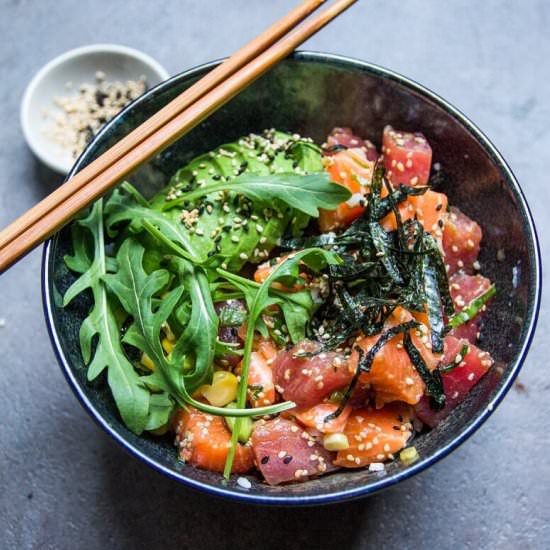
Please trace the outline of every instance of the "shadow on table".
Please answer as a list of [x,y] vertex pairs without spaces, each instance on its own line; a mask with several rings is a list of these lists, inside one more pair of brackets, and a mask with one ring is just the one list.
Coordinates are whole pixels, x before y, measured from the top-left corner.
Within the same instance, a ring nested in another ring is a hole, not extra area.
[[112,515],[116,518],[117,533],[112,533],[112,539],[124,548],[145,548],[258,549],[356,548],[367,543],[371,529],[378,529],[382,511],[392,507],[391,501],[402,498],[396,490],[359,501],[314,508],[275,508],[240,504],[204,495],[184,487],[143,465],[137,460],[106,441],[102,454],[104,461],[105,501],[110,501]]
[[49,168],[33,156],[29,150],[29,165],[32,165],[31,176],[26,184],[28,187],[28,192],[36,202],[42,199],[47,195],[51,193],[64,182],[65,176]]

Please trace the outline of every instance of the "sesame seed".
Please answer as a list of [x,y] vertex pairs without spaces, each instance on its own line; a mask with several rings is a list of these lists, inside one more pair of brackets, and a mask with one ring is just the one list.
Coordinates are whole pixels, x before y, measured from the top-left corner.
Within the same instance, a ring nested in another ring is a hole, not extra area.
[[245,489],[250,489],[252,486],[251,482],[246,478],[242,477],[239,477],[237,480],[237,484],[241,487]]

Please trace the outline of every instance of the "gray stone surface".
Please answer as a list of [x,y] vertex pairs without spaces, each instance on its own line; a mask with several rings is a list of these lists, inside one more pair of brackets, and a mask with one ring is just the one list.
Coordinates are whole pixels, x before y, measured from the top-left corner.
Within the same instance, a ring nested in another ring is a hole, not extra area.
[[[485,426],[449,458],[418,477],[384,493],[362,501],[316,509],[260,509],[216,500],[181,488],[127,455],[91,422],[69,390],[54,359],[43,321],[40,297],[40,251],[36,251],[0,278],[0,317],[6,321],[0,332],[0,548],[7,548],[309,548],[548,548],[550,544],[550,483],[548,414],[550,389],[547,364],[550,344],[543,336],[550,320],[544,307],[537,336],[517,386]],[[360,57],[401,72],[437,91],[477,122],[507,158],[523,186],[538,223],[543,255],[548,256],[550,221],[546,209],[550,196],[548,177],[550,70],[550,4],[545,0],[447,0],[365,0],[307,44],[307,48]],[[166,0],[162,2],[108,0],[0,0],[0,227],[53,189],[60,179],[37,164],[23,142],[18,119],[19,102],[29,78],[50,58],[72,47],[95,42],[118,42],[146,50],[174,72],[229,53],[289,9],[297,0]]]

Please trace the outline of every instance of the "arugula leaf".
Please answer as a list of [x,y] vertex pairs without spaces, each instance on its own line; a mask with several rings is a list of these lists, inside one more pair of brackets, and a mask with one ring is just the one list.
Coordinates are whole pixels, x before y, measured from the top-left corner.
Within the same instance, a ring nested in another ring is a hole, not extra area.
[[[73,283],[64,296],[64,308],[78,295],[89,288],[93,293],[94,305],[82,324],[80,330],[80,346],[84,361],[88,366],[87,376],[90,381],[95,379],[106,367],[108,383],[123,421],[130,430],[139,435],[147,426],[149,422],[150,394],[131,363],[127,360],[120,343],[119,328],[102,281],[107,272],[103,225],[103,203],[101,199],[94,204],[86,217],[77,221],[73,228],[74,255],[64,258],[69,268],[81,273],[80,277]],[[92,360],[92,342],[97,335],[97,342]],[[83,233],[84,228],[92,242],[87,240]]]
[[145,220],[156,227],[169,239],[181,245],[187,258],[197,263],[204,263],[207,258],[206,254],[193,244],[189,236],[189,232],[181,222],[178,222],[147,206],[142,205],[137,202],[134,195],[125,195],[118,189],[113,192],[106,205],[105,211],[107,228],[111,234],[115,234],[115,226],[123,221],[131,224],[131,229],[136,232],[142,229]]
[[303,291],[293,292],[292,300],[281,300],[279,305],[283,314],[290,338],[293,343],[298,343],[306,337],[307,328],[309,324],[316,306],[309,290],[301,290]]
[[[308,326],[316,306],[312,298],[310,291],[306,289],[296,292],[287,292],[272,288],[269,288],[269,295],[273,299],[273,303],[279,305],[283,313],[290,337],[293,343],[297,343],[304,338]],[[238,297],[244,298],[247,302],[249,309],[261,284],[222,269],[218,268],[217,273],[223,277],[242,293]],[[263,336],[267,336],[267,330],[259,318],[256,328]],[[295,279],[290,278],[290,287],[294,283]]]
[[[104,275],[103,279],[110,290],[116,295],[126,312],[134,319],[124,338],[124,342],[137,348],[148,355],[156,366],[154,372],[140,379],[148,385],[168,392],[180,407],[191,405],[204,412],[216,415],[242,417],[277,413],[294,406],[286,403],[253,409],[241,408],[229,411],[225,408],[212,406],[195,400],[191,395],[202,383],[210,382],[213,372],[213,360],[216,348],[218,319],[212,304],[208,279],[203,269],[181,258],[174,257],[170,263],[180,279],[168,293],[164,294],[172,277],[168,270],[162,269],[147,274],[143,267],[144,247],[134,238],[130,237],[123,242],[117,254],[118,272]],[[191,317],[187,326],[178,339],[170,356],[165,356],[161,341],[161,329],[182,298],[191,300]],[[162,300],[156,299],[164,293]]]
[[268,208],[279,201],[314,218],[319,216],[319,208],[333,209],[351,197],[351,192],[346,188],[331,181],[329,175],[323,172],[309,175],[297,175],[292,173],[264,175],[244,174],[234,178],[230,181],[216,183],[200,187],[166,203],[163,209],[168,210],[180,204],[193,201],[201,197],[222,191],[235,191],[246,196],[255,203]]
[[153,361],[156,367],[165,367],[155,369],[155,384],[164,390],[170,392],[173,388],[171,383],[172,377],[171,366],[165,358],[160,336],[162,327],[183,294],[183,287],[179,286],[172,290],[160,303],[159,307],[154,310],[153,299],[167,289],[171,277],[167,270],[157,270],[147,275],[143,267],[144,248],[135,238],[128,238],[122,244],[117,254],[118,271],[113,274],[106,274],[103,279],[107,286],[116,296],[127,313],[133,318],[133,322],[124,337],[124,342],[132,345],[148,355]]
[[183,259],[173,257],[170,263],[171,270],[179,274],[181,282],[191,298],[191,315],[186,328],[177,342],[172,354],[172,358],[176,363],[182,361],[185,356],[192,353],[195,359],[193,373],[184,373],[184,383],[188,392],[193,393],[200,385],[210,382],[213,374],[213,363],[218,331],[218,317],[215,311],[211,296],[208,279],[204,271]]
[[147,423],[145,429],[148,431],[156,430],[165,427],[170,420],[175,408],[175,404],[169,394],[165,392],[159,393],[151,394],[150,399],[150,408]]
[[[310,248],[299,252],[294,255],[283,260],[270,274],[257,290],[249,303],[249,317],[241,370],[241,376],[237,396],[237,408],[245,407],[248,384],[248,376],[256,323],[263,311],[268,307],[280,301],[269,294],[272,283],[279,282],[286,286],[290,285],[296,282],[300,276],[300,264],[304,264],[312,270],[317,272],[328,265],[341,263],[340,257],[335,253],[318,248]],[[224,470],[224,475],[227,479],[231,474],[241,423],[237,418],[233,431],[230,449],[228,453]]]

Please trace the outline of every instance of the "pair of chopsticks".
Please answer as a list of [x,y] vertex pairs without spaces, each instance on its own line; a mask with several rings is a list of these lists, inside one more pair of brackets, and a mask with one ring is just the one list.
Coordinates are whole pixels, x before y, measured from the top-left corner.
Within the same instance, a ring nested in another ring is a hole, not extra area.
[[18,219],[0,232],[0,274],[73,218],[76,214],[113,188],[118,182],[141,164],[160,152],[193,128],[277,63],[286,57],[297,47],[358,0],[337,0],[326,9],[299,25],[326,0],[306,0],[277,22],[169,103],[159,111]]

